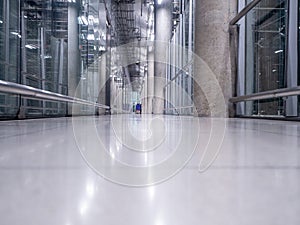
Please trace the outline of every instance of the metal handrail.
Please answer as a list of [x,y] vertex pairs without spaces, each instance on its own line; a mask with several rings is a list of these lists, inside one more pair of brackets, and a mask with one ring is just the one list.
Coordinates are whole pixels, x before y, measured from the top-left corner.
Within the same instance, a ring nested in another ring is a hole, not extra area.
[[178,116],[181,114],[177,111],[183,109],[195,108],[194,107],[196,106],[192,105],[190,106],[176,107],[164,108],[165,113],[167,110],[175,110]]
[[248,101],[263,100],[275,98],[285,97],[294,96],[300,95],[300,86],[296,86],[298,87],[280,89],[269,91],[262,92],[249,95],[241,96],[232,98],[229,100],[231,103],[235,103]]
[[176,107],[165,108],[165,110],[179,109],[185,109],[192,108],[196,107],[193,105],[189,105],[191,106],[184,106],[178,107],[174,106]]
[[234,25],[242,18],[252,9],[259,3],[263,0],[253,0],[253,1],[243,8],[237,15],[238,16],[236,16],[230,21],[230,25]]
[[[297,87],[280,89],[268,91],[241,96],[230,98],[229,102],[233,103],[237,103],[241,102],[250,101],[263,100],[275,98],[286,97],[292,96],[296,96],[300,95],[300,86]],[[230,26],[234,26],[241,19],[251,10],[259,3],[263,0],[253,0],[253,1],[244,7],[230,22]]]
[[48,91],[43,90],[36,88],[24,85],[6,81],[0,80],[0,92],[23,95],[29,97],[39,99],[54,101],[73,103],[92,106],[99,108],[110,109],[110,107],[108,106],[77,98],[64,95]]

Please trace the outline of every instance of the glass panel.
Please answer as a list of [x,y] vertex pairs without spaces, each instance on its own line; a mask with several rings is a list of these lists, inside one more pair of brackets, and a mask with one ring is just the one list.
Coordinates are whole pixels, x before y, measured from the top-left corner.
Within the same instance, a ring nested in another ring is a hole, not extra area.
[[0,75],[0,79],[3,79],[4,73],[3,75],[4,68],[3,70],[4,53],[5,53],[4,46],[4,42],[5,38],[4,36],[5,32],[4,27],[5,29],[4,22],[4,18],[5,14],[4,7],[4,1],[0,1],[0,71],[1,71]]
[[[298,84],[300,87],[300,0],[298,0]],[[298,96],[298,116],[300,116],[300,96]]]
[[[102,55],[107,52],[107,47],[106,42],[107,37],[106,8],[107,6],[104,1],[94,0],[87,1],[83,1],[82,0],[78,18],[79,32],[79,43],[81,70],[80,77],[81,85],[81,89],[80,96],[76,96],[90,101],[106,104],[103,95],[103,90],[100,90],[100,87],[104,86],[103,82],[107,79],[101,79],[101,77],[106,77],[106,70],[101,69],[101,65],[104,65],[105,57],[101,58]],[[89,113],[87,112],[93,113],[94,109],[90,107],[88,108],[84,106],[81,110],[85,113]],[[100,91],[101,93],[101,98],[100,95]]]
[[[246,94],[251,94],[265,91],[278,89],[286,87],[286,59],[287,23],[287,0],[263,0],[252,10],[246,15],[246,63]],[[260,103],[262,102],[246,102],[246,111],[247,115],[284,115],[284,101],[281,99]]]
[[[100,83],[99,58],[107,49],[106,40],[107,35],[106,10],[110,5],[101,0],[78,1],[56,0],[18,0],[14,1],[4,0],[0,2],[0,79],[22,84],[41,89],[66,95],[68,95],[68,44],[69,23],[73,23],[72,32],[76,34],[73,37],[77,46],[77,37],[79,40],[78,50],[81,49],[82,63],[81,76],[82,80],[86,79],[90,85],[84,88],[82,95],[83,98],[96,102],[98,97]],[[19,116],[23,118],[53,116],[62,116],[66,115],[67,109],[66,103],[35,100],[28,98],[0,93],[0,118],[13,117]],[[104,65],[104,73],[106,73],[105,64]],[[78,31],[76,25],[78,19],[78,24]],[[77,85],[75,81],[72,87]],[[83,21],[83,16],[87,20]],[[77,81],[79,81],[79,72]],[[79,36],[77,36],[79,30]]]
[[[20,41],[21,36],[19,27],[19,1],[13,1],[5,0],[0,2],[0,79],[13,82],[19,82],[19,73]],[[10,118],[16,116],[19,108],[19,104],[20,100],[18,96],[2,93],[0,93],[0,118]]]
[[[22,83],[34,87],[49,91],[63,94],[67,94],[67,49],[68,27],[68,3],[63,1],[53,1],[49,0],[45,1],[34,1],[24,0],[22,6],[22,46],[23,53],[22,56],[22,75],[23,73]],[[37,100],[25,99],[23,107],[27,117],[65,115],[66,111],[66,104],[62,103],[41,101]]]
[[193,71],[192,58],[192,54],[194,47],[194,25],[193,0],[183,0],[181,1],[173,1],[173,35],[170,43],[169,54],[169,63],[170,65],[168,69],[167,80],[174,79],[166,88],[165,94],[167,99],[166,106],[166,114],[173,114],[192,115],[193,111],[192,107],[193,103],[193,80],[192,75]]
[[[5,47],[4,49],[5,43],[5,33],[6,35],[5,28],[5,1],[0,1],[0,79],[4,80],[5,78],[5,72],[4,74],[5,68]],[[2,101],[0,96],[0,105]]]

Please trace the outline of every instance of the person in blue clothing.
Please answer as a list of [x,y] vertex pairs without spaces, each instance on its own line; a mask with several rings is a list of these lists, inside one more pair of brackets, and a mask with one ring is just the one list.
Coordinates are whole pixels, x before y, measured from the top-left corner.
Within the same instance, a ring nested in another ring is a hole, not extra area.
[[142,114],[142,106],[139,102],[137,105],[136,103],[136,113]]

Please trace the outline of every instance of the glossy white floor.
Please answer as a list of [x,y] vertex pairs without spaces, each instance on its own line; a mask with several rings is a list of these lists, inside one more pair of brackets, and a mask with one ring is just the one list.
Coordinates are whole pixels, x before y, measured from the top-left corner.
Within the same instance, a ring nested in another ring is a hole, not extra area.
[[[234,119],[226,120],[227,130],[217,159],[209,169],[200,174],[198,167],[202,149],[209,136],[209,120],[200,118],[201,129],[197,130],[197,121],[187,117],[160,117],[153,129],[149,129],[149,122],[156,118],[149,116],[131,115],[126,117],[110,116],[96,118],[74,119],[79,122],[75,128],[75,135],[90,135],[89,121],[94,121],[98,136],[103,137],[103,143],[111,157],[108,167],[116,161],[121,161],[137,168],[162,162],[177,148],[175,144],[179,136],[188,150],[193,145],[194,133],[200,133],[198,148],[190,162],[176,175],[157,185],[137,188],[116,184],[101,177],[90,167],[102,161],[97,159],[88,166],[84,159],[85,149],[75,141],[72,120],[68,118],[0,122],[0,225],[77,225],[81,224],[94,225],[236,225],[300,225],[300,123],[275,121]],[[136,152],[128,150],[130,143],[120,144],[121,140],[114,137],[121,130],[117,130],[124,121],[129,130],[121,129],[123,137],[129,132],[145,142],[148,137],[157,134],[161,137],[160,147],[154,146],[146,155],[142,146],[135,146]],[[122,173],[117,173],[122,182]],[[134,178],[126,182],[136,182]],[[81,152],[77,149],[81,146]]]

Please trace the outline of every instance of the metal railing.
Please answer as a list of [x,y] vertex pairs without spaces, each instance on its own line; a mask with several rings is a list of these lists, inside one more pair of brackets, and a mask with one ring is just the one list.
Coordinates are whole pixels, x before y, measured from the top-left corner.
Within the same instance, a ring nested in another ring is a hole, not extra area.
[[165,113],[170,110],[174,110],[179,117],[180,113],[179,110],[184,109],[191,109],[195,107],[194,105],[190,105],[190,106],[172,107],[168,108],[164,108],[164,111]]
[[290,88],[279,89],[275,90],[262,92],[249,95],[242,96],[238,97],[231,98],[230,101],[231,103],[235,103],[248,101],[263,100],[275,98],[285,97],[294,96],[300,95],[300,86],[292,88]]
[[244,6],[246,7],[242,9],[241,12],[238,13],[237,16],[236,16],[230,21],[230,25],[234,25],[242,18],[251,10],[259,3],[263,0],[254,0],[246,6]]
[[20,95],[25,96],[32,98],[45,100],[63,102],[73,103],[78,104],[91,106],[99,108],[107,109],[111,108],[108,106],[77,98],[64,95],[48,91],[47,91],[32,87],[11,82],[0,80],[0,92],[1,92]]

